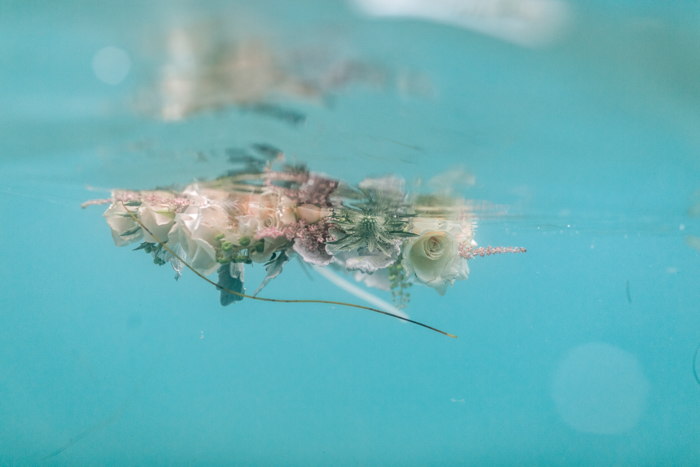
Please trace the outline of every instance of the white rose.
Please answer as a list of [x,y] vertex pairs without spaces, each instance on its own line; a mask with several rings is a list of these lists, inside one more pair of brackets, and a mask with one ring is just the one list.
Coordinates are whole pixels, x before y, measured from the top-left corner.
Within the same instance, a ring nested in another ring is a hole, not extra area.
[[237,217],[238,231],[238,235],[245,237],[252,238],[257,230],[258,226],[258,221],[254,216],[250,215],[246,215]]
[[231,219],[224,209],[217,205],[211,205],[205,207],[199,208],[200,217],[192,232],[193,238],[204,240],[211,245],[215,245],[219,241],[215,238],[220,234],[225,234],[232,230],[232,226]]
[[144,241],[150,243],[158,243],[154,236],[164,243],[169,239],[168,234],[175,222],[175,217],[174,213],[164,206],[157,206],[145,205],[140,210],[140,220],[148,231],[144,231]]
[[185,212],[176,215],[174,224],[168,235],[171,242],[180,245],[187,258],[188,263],[197,271],[204,275],[208,275],[217,271],[220,266],[216,259],[215,245],[219,242],[215,237],[221,233],[225,233],[230,221],[225,211],[217,206],[208,206],[203,208],[189,207]]
[[258,217],[258,229],[264,230],[273,228],[278,229],[280,226],[280,219],[275,209],[269,208],[265,208],[259,210]]
[[[137,222],[127,213],[126,209],[121,202],[115,202],[107,209],[103,215],[111,228],[112,236],[116,246],[121,247],[137,242],[143,239],[144,234],[143,230]],[[130,207],[129,210],[137,217],[139,212],[137,207]]]
[[435,289],[441,295],[445,295],[448,283],[451,287],[454,281],[468,278],[468,267],[465,260],[459,255],[458,242],[454,235],[445,231],[425,231],[419,237],[411,239],[404,248],[404,255],[402,263],[408,275],[415,275],[419,281]]

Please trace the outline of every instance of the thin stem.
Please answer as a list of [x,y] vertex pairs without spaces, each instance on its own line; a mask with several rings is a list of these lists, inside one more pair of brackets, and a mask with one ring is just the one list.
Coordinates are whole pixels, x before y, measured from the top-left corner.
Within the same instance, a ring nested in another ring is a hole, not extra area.
[[457,338],[457,336],[450,334],[425,324],[387,312],[382,311],[374,308],[353,304],[341,302],[321,300],[297,300],[275,299],[252,296],[236,292],[227,288],[221,286],[197,271],[185,261],[149,230],[125,205],[123,201],[120,201],[122,205],[129,215],[147,232],[165,249],[197,275],[204,280],[213,285],[219,290],[223,290],[231,294],[250,299],[269,302],[284,303],[310,303],[327,304],[351,307],[366,310],[385,315],[421,326],[452,338]]
[[697,361],[698,355],[700,352],[700,345],[699,345],[694,354],[693,363],[693,373],[696,380],[699,385],[700,383],[700,377],[698,376],[697,369]]

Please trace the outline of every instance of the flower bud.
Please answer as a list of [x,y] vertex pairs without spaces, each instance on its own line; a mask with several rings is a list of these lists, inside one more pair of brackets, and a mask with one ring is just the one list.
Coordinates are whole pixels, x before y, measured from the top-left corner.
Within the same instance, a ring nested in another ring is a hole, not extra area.
[[315,205],[311,204],[304,204],[297,207],[297,213],[299,218],[311,224],[319,221],[321,217],[321,208]]

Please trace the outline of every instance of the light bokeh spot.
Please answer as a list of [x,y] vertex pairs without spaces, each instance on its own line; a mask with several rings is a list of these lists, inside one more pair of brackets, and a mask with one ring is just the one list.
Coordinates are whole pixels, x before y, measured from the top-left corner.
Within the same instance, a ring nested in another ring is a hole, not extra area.
[[100,49],[94,56],[92,62],[92,69],[98,79],[107,84],[116,85],[120,83],[125,79],[129,72],[131,67],[131,60],[128,53],[117,47],[110,46]]
[[559,413],[565,422],[577,431],[598,434],[622,434],[635,427],[644,411],[649,388],[649,384],[634,356],[626,351],[605,343],[593,342],[577,347],[570,351],[560,363],[554,377],[553,398]]

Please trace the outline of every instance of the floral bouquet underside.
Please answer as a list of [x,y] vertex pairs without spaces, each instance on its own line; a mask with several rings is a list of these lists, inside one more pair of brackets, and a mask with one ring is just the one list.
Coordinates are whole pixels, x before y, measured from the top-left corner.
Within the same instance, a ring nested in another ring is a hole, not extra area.
[[[525,248],[503,247],[478,248],[474,240],[475,220],[471,206],[463,199],[432,195],[408,195],[404,181],[398,177],[370,178],[354,186],[294,166],[276,172],[269,168],[233,173],[209,182],[197,182],[181,190],[131,191],[115,190],[109,199],[89,201],[83,205],[111,204],[104,214],[116,246],[138,245],[135,249],[145,251],[158,266],[170,263],[178,279],[185,266],[218,288],[222,305],[226,306],[246,298],[266,301],[331,303],[361,308],[392,316],[455,337],[431,327],[409,319],[401,313],[393,313],[359,305],[315,300],[281,300],[258,297],[258,292],[281,273],[285,264],[296,256],[303,264],[344,270],[368,286],[391,291],[395,311],[405,308],[409,301],[409,289],[415,284],[428,286],[442,296],[456,281],[468,279],[468,260],[475,257],[510,252],[525,252]],[[267,275],[252,294],[246,295],[244,284],[245,268],[256,263],[264,264]],[[215,282],[207,277],[216,273],[219,279]]]

